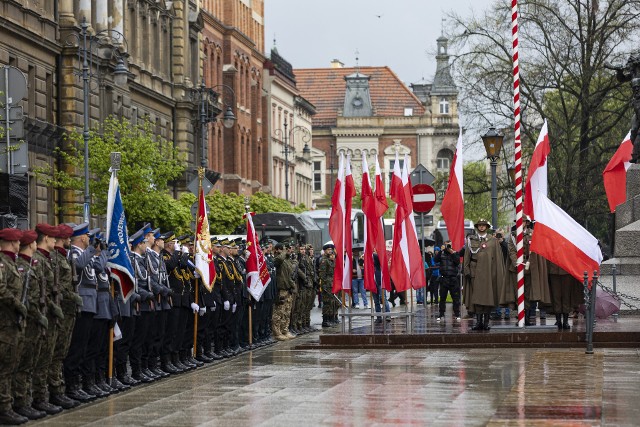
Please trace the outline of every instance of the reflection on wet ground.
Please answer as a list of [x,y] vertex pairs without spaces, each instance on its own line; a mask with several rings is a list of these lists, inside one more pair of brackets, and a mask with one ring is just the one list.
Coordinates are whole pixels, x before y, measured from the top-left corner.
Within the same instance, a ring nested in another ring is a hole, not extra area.
[[43,420],[33,425],[82,426],[274,426],[357,425],[368,426],[413,425],[453,426],[514,425],[637,425],[640,418],[640,407],[635,402],[640,390],[640,358],[636,349],[596,349],[595,354],[586,355],[583,349],[484,349],[420,350],[295,350],[302,340],[317,341],[317,333],[238,356],[232,359],[129,391]]

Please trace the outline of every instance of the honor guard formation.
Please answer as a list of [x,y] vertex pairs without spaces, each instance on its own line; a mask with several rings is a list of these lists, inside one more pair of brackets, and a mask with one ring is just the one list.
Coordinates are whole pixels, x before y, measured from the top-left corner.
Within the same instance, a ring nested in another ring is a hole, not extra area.
[[[331,290],[333,264],[330,245],[324,248],[327,254],[317,263],[311,245],[295,246],[263,240],[261,245],[271,280],[259,300],[255,301],[248,293],[245,267],[248,253],[245,239],[211,238],[212,256],[216,274],[211,290],[197,281],[192,236],[176,236],[172,231],[162,232],[146,224],[130,236],[131,262],[135,276],[132,290],[126,296],[108,265],[109,253],[102,231],[84,224],[37,225],[35,230],[0,229],[0,424],[16,425],[44,417],[135,386],[201,367],[214,361],[235,356],[243,352],[313,331],[310,313],[320,286]],[[337,305],[327,296],[322,316],[332,324],[337,321]]]

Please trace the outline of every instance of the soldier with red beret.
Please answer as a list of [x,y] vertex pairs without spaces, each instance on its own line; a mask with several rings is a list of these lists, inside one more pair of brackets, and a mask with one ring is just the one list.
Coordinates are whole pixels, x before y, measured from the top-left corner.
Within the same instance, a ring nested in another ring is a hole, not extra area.
[[22,348],[28,312],[26,307],[22,302],[23,278],[16,265],[16,259],[20,246],[20,239],[23,233],[18,229],[5,228],[0,231],[0,424],[17,425],[28,421],[29,419],[13,411],[12,380],[17,369]]

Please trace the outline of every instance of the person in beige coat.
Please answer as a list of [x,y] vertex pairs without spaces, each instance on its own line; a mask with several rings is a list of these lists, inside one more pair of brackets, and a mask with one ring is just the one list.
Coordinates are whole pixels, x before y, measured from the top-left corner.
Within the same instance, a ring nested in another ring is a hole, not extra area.
[[464,296],[464,302],[469,312],[475,313],[476,323],[472,330],[489,330],[489,316],[492,309],[498,304],[500,294],[505,283],[505,265],[499,241],[493,236],[487,233],[490,226],[487,220],[481,219],[475,224],[476,234],[468,237],[465,249],[463,266],[465,291]]

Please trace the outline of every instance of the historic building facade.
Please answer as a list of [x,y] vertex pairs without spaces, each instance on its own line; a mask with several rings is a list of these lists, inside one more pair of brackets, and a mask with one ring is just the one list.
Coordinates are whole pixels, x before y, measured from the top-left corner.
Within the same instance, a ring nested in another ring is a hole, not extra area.
[[433,83],[412,85],[413,91],[408,88],[389,67],[367,67],[345,68],[336,60],[330,68],[294,70],[301,94],[316,107],[317,113],[313,118],[313,148],[312,152],[314,196],[316,204],[327,204],[337,172],[339,154],[351,155],[352,168],[357,181],[362,171],[362,153],[366,155],[370,167],[377,156],[383,171],[387,192],[397,153],[402,164],[405,153],[410,162],[410,170],[420,162],[435,175],[436,171],[448,171],[455,149],[458,132],[457,91],[450,74],[446,39],[441,37],[438,41],[437,70]]
[[265,86],[264,110],[269,116],[267,121],[269,125],[265,130],[265,139],[269,141],[270,154],[267,158],[266,171],[273,195],[280,198],[286,199],[295,205],[303,204],[310,208],[312,201],[312,172],[310,159],[312,139],[312,117],[315,112],[314,106],[301,96],[297,87],[291,64],[284,59],[274,47],[265,63]]

